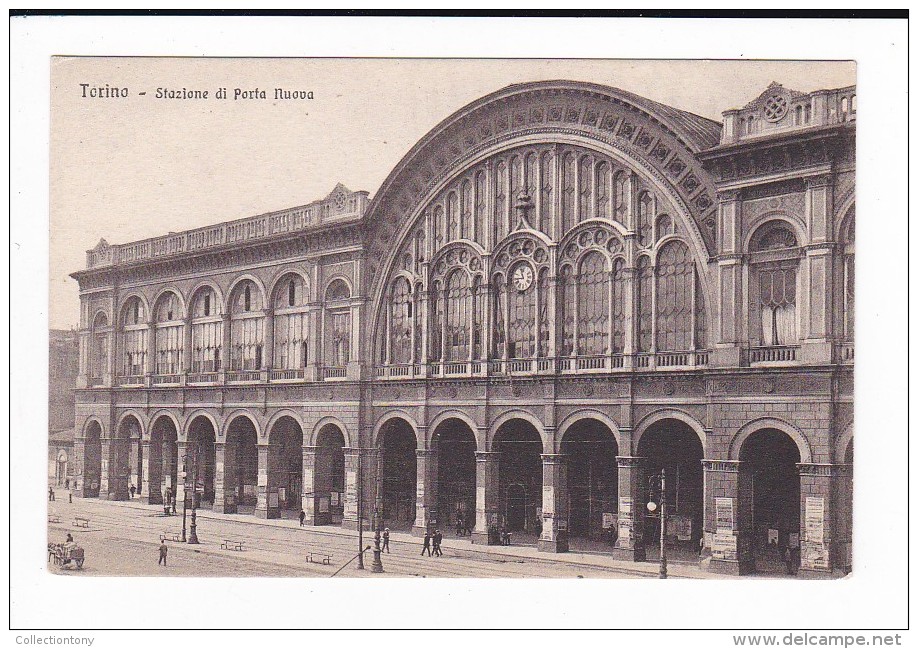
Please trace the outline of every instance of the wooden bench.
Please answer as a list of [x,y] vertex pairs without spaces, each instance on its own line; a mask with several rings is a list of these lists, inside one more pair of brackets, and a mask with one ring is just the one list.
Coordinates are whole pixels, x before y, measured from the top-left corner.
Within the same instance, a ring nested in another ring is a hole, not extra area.
[[87,528],[88,530],[89,524],[89,519],[84,517],[75,517],[72,524],[76,527]]
[[48,518],[48,522],[51,523],[61,523],[61,519],[59,515],[55,514],[49,514]]
[[176,542],[181,542],[181,533],[177,532],[164,531],[164,532],[160,534],[160,540],[163,541],[170,540]]
[[308,555],[306,559],[307,563],[320,563],[326,565],[331,565],[332,555],[328,554],[328,553],[312,551],[307,549]]
[[238,551],[243,551],[245,542],[241,540],[224,539],[220,547],[222,549]]

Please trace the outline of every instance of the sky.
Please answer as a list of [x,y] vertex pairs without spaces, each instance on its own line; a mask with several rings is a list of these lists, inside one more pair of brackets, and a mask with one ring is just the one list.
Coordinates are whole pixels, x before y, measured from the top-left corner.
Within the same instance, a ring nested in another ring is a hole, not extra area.
[[[51,176],[49,324],[52,329],[79,326],[78,285],[68,274],[85,267],[85,252],[104,237],[109,243],[120,244],[304,204],[325,197],[337,183],[374,194],[393,167],[437,123],[477,98],[514,83],[552,79],[587,81],[613,86],[720,122],[722,111],[743,106],[774,81],[803,92],[855,84],[855,65],[851,62],[472,59],[332,59],[81,58],[65,57],[51,59]],[[209,91],[207,100],[156,98],[157,89]],[[276,87],[313,92],[314,100],[273,100]],[[127,98],[84,97],[90,87],[128,88]],[[266,100],[234,99],[234,89],[266,91]],[[214,99],[217,88],[227,88],[229,99]]]

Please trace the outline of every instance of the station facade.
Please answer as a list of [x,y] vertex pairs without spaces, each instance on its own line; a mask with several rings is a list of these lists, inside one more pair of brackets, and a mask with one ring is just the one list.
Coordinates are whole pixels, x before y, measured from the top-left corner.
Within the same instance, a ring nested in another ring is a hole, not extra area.
[[850,570],[853,440],[855,88],[802,93],[775,84],[718,123],[607,86],[559,81],[513,85],[466,106],[439,124],[409,151],[373,196],[338,185],[326,198],[305,206],[122,245],[99,244],[87,253],[87,268],[72,274],[81,287],[80,369],[74,452],[78,496],[125,500],[132,484],[152,506],[195,489],[203,505],[217,511],[270,518],[306,512],[308,524],[356,526],[374,520],[393,529],[452,529],[461,519],[476,543],[494,542],[493,530],[506,530],[550,553],[597,543],[621,559],[651,560],[659,545],[659,521],[647,508],[665,470],[668,544],[717,571],[739,574],[770,570],[789,547],[804,576],[825,576]]

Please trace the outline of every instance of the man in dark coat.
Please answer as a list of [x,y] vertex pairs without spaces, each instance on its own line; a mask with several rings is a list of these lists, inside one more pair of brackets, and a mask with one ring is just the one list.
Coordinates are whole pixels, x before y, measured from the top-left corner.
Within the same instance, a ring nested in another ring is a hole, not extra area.
[[423,556],[425,551],[427,552],[428,556],[431,556],[431,535],[429,531],[426,531],[424,537],[423,542],[423,546],[421,556]]
[[163,565],[163,566],[167,565],[167,558],[168,548],[164,539],[163,539],[159,548],[159,565]]
[[441,547],[442,541],[442,533],[438,530],[436,530],[433,539],[433,552],[435,556],[442,556],[442,551]]

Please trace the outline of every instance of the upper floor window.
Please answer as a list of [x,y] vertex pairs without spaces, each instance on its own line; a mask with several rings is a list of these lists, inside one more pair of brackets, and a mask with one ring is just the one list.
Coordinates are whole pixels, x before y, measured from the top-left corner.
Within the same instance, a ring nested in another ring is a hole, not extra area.
[[753,255],[751,260],[752,292],[750,304],[754,305],[751,315],[751,332],[759,331],[759,344],[766,346],[798,345],[797,272],[799,264],[799,251],[797,238],[790,226],[784,221],[772,221],[761,226],[753,235],[750,245],[750,253],[769,253],[762,255]]
[[121,339],[121,362],[120,371],[122,376],[140,376],[146,371],[147,340],[148,330],[144,305],[138,297],[134,296],[128,299],[123,308]]
[[[339,367],[345,366],[351,359],[351,320],[350,307],[346,305],[341,307],[326,310],[325,343],[325,356],[327,364]],[[326,303],[334,303],[349,299],[351,295],[350,289],[345,281],[341,279],[335,279],[326,287],[325,298]]]
[[308,285],[302,276],[296,273],[291,273],[281,278],[276,286],[274,298],[274,347],[273,366],[279,369],[303,369],[309,362],[309,314],[307,310],[308,298]]
[[177,295],[170,291],[160,296],[154,310],[157,325],[155,331],[156,338],[155,343],[156,357],[155,361],[156,373],[163,375],[172,375],[177,374],[183,370],[184,354],[184,315],[181,303]]
[[257,370],[264,368],[264,301],[260,289],[252,280],[244,279],[234,287],[230,301],[230,370]]
[[191,368],[192,372],[214,372],[220,370],[222,366],[222,352],[223,324],[218,305],[218,298],[213,288],[206,286],[199,289],[195,294],[192,300],[192,333]]

